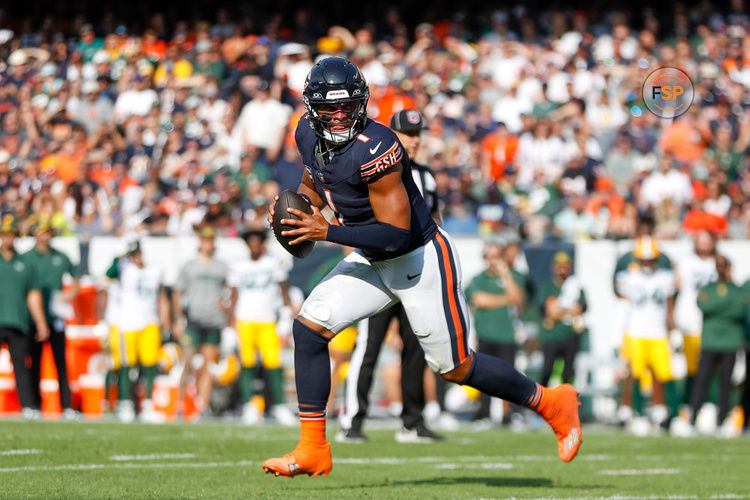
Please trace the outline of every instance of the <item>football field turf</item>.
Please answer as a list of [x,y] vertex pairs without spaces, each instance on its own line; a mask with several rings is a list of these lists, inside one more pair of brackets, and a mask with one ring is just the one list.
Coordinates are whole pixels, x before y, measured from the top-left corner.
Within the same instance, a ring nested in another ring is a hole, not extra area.
[[269,426],[249,427],[216,423],[160,425],[100,423],[31,422],[0,420],[0,498],[210,498],[317,499],[384,498],[388,499],[515,498],[750,498],[750,438],[723,440],[712,438],[680,439],[665,437],[638,438],[601,428],[584,429],[584,441],[578,457],[571,464],[563,464],[557,457],[555,438],[550,430],[517,434],[504,430],[450,432],[446,443],[420,444],[396,444],[393,430],[369,430],[370,442],[362,444],[333,443],[334,467],[329,478],[279,478],[264,474],[260,466],[261,460],[290,451],[296,442],[298,430]]

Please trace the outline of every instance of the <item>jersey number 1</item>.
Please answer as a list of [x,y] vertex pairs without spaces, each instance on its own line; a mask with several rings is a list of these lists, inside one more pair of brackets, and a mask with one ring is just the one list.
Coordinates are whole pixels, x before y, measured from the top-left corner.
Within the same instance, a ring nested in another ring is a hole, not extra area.
[[324,192],[327,204],[328,204],[329,208],[333,211],[336,218],[340,225],[344,225],[344,221],[343,217],[339,213],[332,198],[331,191],[324,188]]

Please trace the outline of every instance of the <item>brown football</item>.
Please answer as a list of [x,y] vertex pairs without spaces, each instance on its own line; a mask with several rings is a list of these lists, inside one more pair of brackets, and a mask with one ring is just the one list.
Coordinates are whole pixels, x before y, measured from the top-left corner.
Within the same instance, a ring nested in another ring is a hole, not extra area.
[[299,217],[288,212],[288,208],[294,208],[312,215],[312,208],[308,201],[297,193],[290,190],[284,190],[280,195],[274,206],[275,213],[273,217],[272,228],[275,236],[278,241],[289,253],[298,258],[304,258],[312,251],[315,242],[310,240],[294,245],[290,245],[289,241],[295,238],[281,235],[282,231],[296,229],[296,226],[280,224],[282,219],[300,219]]

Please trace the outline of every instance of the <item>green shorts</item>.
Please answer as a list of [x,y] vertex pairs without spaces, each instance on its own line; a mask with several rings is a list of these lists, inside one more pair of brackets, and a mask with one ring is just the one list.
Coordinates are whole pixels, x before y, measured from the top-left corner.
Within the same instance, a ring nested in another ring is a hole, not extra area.
[[183,340],[183,344],[186,346],[194,346],[198,347],[204,344],[219,345],[221,338],[221,329],[216,327],[206,326],[196,322],[188,321],[186,328],[186,336]]

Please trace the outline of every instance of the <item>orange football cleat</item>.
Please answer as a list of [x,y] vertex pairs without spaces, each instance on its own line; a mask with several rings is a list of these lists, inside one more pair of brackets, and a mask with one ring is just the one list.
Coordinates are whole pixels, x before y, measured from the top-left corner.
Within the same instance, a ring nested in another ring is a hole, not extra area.
[[578,400],[578,392],[569,384],[563,384],[553,389],[543,387],[540,401],[535,410],[550,424],[558,439],[558,450],[560,458],[565,462],[570,462],[576,455],[582,442],[582,434],[578,408],[581,404]]
[[262,466],[266,473],[272,473],[279,477],[281,475],[289,477],[305,473],[309,476],[317,477],[321,475],[327,476],[332,468],[332,460],[330,448],[330,443],[326,442],[324,446],[306,446],[298,445],[294,451],[279,458],[271,458],[264,461]]

